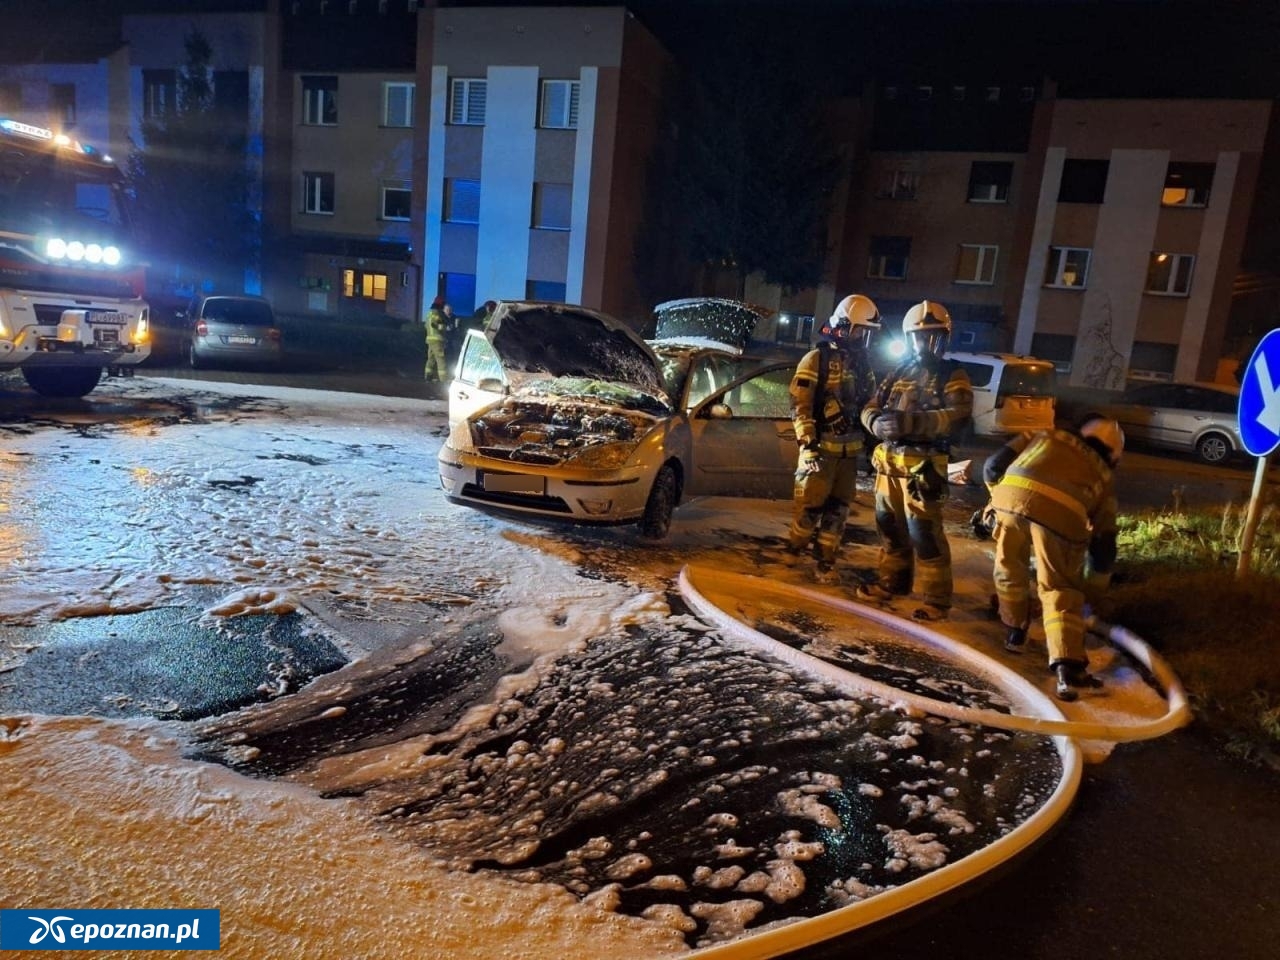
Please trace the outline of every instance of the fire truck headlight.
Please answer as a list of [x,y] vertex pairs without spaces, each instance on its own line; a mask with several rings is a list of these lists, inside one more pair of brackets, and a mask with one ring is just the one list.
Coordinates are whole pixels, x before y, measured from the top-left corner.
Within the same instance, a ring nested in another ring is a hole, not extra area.
[[85,246],[81,241],[73,240],[67,244],[66,255],[69,260],[79,261],[85,258]]
[[67,253],[67,244],[62,238],[53,238],[48,241],[46,245],[46,255],[53,259],[61,259],[66,257]]
[[84,256],[86,261],[94,264],[101,263],[103,259],[103,249],[99,244],[93,243],[89,243],[85,248]]
[[106,246],[102,252],[102,262],[109,266],[116,266],[120,264],[122,258],[120,250],[116,247],[112,246]]

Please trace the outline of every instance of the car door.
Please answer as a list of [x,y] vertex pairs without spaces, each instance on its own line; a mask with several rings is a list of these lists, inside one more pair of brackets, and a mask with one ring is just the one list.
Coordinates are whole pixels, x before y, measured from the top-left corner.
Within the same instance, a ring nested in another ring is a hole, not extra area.
[[1173,400],[1168,385],[1150,385],[1132,389],[1125,394],[1122,401],[1111,413],[1130,439],[1144,440],[1151,443],[1162,444],[1165,425],[1161,422],[1159,409]]
[[502,398],[508,391],[508,384],[503,366],[495,350],[482,331],[473,329],[467,331],[458,360],[454,378],[450,382],[448,398],[448,415],[450,428],[482,408]]
[[707,397],[692,410],[689,420],[691,439],[691,468],[686,479],[686,493],[691,496],[704,495],[739,496],[785,499],[792,497],[797,454],[795,431],[791,416],[789,386],[794,370],[792,362],[765,366],[750,375],[738,379]]

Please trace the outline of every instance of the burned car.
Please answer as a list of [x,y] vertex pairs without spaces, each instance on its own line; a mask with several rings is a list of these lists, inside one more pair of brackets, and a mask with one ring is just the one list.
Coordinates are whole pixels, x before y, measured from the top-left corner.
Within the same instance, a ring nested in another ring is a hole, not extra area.
[[673,340],[648,343],[621,321],[584,307],[546,302],[500,302],[486,331],[468,330],[449,393],[450,433],[438,456],[440,479],[446,496],[459,503],[588,524],[638,524],[642,536],[656,540],[666,536],[675,506],[691,496],[715,495],[790,498],[793,484],[795,437],[789,410],[790,363],[762,364],[728,345]]

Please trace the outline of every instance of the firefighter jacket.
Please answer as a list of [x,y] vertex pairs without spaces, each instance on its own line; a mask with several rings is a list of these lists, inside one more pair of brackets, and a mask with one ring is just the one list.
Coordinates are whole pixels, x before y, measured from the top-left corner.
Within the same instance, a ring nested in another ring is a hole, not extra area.
[[790,384],[793,420],[798,444],[803,448],[815,448],[829,456],[854,457],[862,450],[864,437],[859,424],[859,411],[874,389],[874,375],[862,349],[843,349],[829,341],[822,341],[801,359]]
[[425,324],[425,338],[428,343],[443,345],[446,340],[450,325],[449,319],[442,310],[433,308],[428,311]]
[[969,378],[961,366],[953,362],[926,355],[903,362],[882,380],[871,398],[863,408],[861,418],[863,426],[872,432],[875,420],[883,414],[897,414],[902,424],[902,435],[897,439],[880,443],[873,454],[873,462],[878,472],[889,476],[908,477],[926,461],[932,461],[937,473],[945,479],[951,433],[969,421],[972,415],[973,393]]
[[992,505],[996,510],[1022,516],[1075,543],[1091,543],[1091,553],[1109,542],[1111,555],[1103,565],[1108,569],[1114,557],[1117,506],[1112,469],[1100,455],[1075,433],[1057,429],[1017,435],[990,458],[984,470],[984,478],[991,487]]

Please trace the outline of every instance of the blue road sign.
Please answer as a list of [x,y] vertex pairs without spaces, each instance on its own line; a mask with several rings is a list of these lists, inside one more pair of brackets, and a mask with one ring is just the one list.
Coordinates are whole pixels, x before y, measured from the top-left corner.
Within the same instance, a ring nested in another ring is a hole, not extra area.
[[1258,344],[1243,374],[1239,399],[1238,416],[1241,439],[1247,451],[1254,456],[1266,457],[1280,445],[1280,327],[1266,334]]

